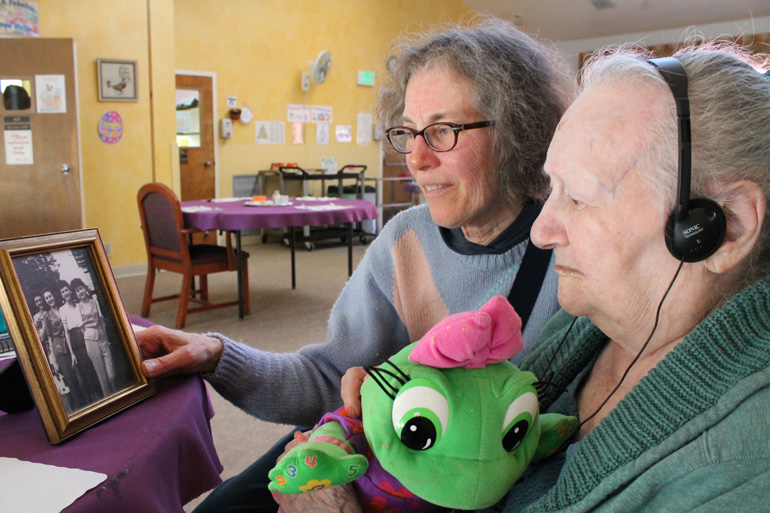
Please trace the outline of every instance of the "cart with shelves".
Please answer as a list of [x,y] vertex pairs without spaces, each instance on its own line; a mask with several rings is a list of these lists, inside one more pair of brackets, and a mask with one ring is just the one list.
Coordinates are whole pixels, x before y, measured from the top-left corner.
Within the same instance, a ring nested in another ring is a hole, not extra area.
[[396,152],[388,144],[383,147],[382,176],[378,179],[380,183],[381,198],[378,207],[383,227],[390,219],[401,211],[420,203],[421,196],[419,187],[415,182],[404,159],[404,155]]
[[[351,190],[355,198],[365,200],[370,196],[366,191],[372,186],[365,186],[366,180],[364,175],[368,166],[349,164],[344,166],[335,173],[329,173],[322,169],[304,169],[296,165],[277,167],[280,174],[280,186],[281,194],[285,194],[289,183],[301,183],[303,196],[310,196],[310,182],[320,182],[323,195],[331,196],[334,191],[339,196],[343,197]],[[345,244],[349,235],[348,229],[344,227],[330,227],[314,229],[303,227],[304,247],[309,251],[315,250],[315,242],[325,240],[338,239]],[[353,231],[353,236],[358,238],[362,244],[368,244],[368,237],[376,236],[376,231],[366,232],[361,223],[357,223]],[[373,192],[373,203],[377,204],[377,193],[376,186]],[[291,243],[286,236],[283,242],[287,246]],[[337,185],[327,187],[327,182],[333,182]],[[349,184],[352,180],[352,185],[344,185],[347,181]]]

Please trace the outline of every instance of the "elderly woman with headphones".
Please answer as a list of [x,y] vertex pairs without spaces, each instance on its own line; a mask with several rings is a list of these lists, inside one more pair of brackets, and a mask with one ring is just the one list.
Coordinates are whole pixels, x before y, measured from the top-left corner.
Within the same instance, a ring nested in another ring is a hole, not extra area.
[[526,366],[554,386],[541,397],[541,410],[563,409],[580,417],[580,431],[575,443],[511,491],[505,511],[760,511],[770,500],[770,316],[770,224],[767,211],[770,186],[770,82],[757,62],[734,46],[704,46],[680,51],[674,58],[650,60],[624,49],[596,59],[583,72],[583,91],[565,115],[551,145],[545,166],[553,191],[532,231],[532,240],[541,247],[554,249],[559,275],[559,302],[564,310],[543,333]]
[[[558,512],[763,511],[770,502],[770,228],[767,210],[770,182],[770,81],[759,62],[732,45],[708,45],[680,50],[674,58],[655,59],[627,48],[601,53],[583,70],[582,92],[563,117],[549,150],[545,168],[553,189],[530,234],[536,245],[554,250],[562,311],[548,324],[521,365],[548,385],[540,395],[540,411],[576,415],[581,423],[575,438],[544,463],[532,466],[494,511],[513,512]],[[346,496],[346,489],[281,499],[286,512],[333,502],[336,511],[357,511],[359,506]],[[354,403],[350,386],[346,387],[347,403]]]

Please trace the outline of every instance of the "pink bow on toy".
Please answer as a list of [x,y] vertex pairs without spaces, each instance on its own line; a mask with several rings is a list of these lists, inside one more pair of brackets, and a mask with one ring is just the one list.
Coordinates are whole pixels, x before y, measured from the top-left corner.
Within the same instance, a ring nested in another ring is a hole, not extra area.
[[524,348],[521,333],[521,319],[507,300],[501,296],[495,296],[477,311],[454,314],[441,321],[426,333],[410,353],[409,361],[437,368],[445,368],[462,367],[467,369],[480,368],[507,360]]

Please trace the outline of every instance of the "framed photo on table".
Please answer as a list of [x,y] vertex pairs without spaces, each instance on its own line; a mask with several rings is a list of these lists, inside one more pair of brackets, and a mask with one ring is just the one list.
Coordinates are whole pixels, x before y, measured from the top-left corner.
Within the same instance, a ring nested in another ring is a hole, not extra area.
[[99,100],[104,102],[113,101],[134,102],[138,101],[137,64],[137,60],[97,59],[98,85]]
[[153,394],[155,390],[140,371],[141,357],[128,316],[122,302],[98,230],[92,229],[37,236],[0,240],[0,303],[29,389],[51,443],[57,443],[129,407]]

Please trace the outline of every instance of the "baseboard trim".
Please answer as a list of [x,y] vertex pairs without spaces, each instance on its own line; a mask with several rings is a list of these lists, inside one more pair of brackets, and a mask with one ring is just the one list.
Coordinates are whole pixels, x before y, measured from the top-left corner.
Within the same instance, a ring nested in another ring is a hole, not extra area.
[[112,267],[113,275],[114,273],[115,278],[124,278],[143,275],[146,275],[147,271],[147,263],[141,264],[135,264],[131,265],[119,266]]

